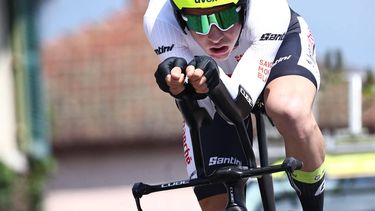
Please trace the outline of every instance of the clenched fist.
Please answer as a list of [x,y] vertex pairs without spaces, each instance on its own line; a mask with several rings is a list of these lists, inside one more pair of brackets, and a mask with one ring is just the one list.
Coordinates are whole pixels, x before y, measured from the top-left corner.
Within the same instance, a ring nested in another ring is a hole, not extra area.
[[210,89],[212,89],[218,85],[220,80],[219,73],[219,69],[216,63],[211,57],[205,56],[195,56],[193,60],[191,61],[186,69],[186,73],[188,78],[189,78],[189,82],[195,90],[196,93],[200,94],[204,93],[208,93]]
[[160,89],[170,94],[175,97],[184,91],[185,87],[184,81],[185,79],[185,74],[184,74],[187,64],[186,60],[182,58],[176,57],[171,57],[166,59],[158,65],[158,67],[154,75],[156,79],[156,81]]

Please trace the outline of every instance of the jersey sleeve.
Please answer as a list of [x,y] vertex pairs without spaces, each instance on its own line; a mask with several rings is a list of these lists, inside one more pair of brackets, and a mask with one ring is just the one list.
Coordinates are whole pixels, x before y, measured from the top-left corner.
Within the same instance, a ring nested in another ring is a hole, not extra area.
[[187,47],[184,37],[185,35],[182,30],[177,23],[173,15],[172,10],[169,5],[164,5],[164,7],[159,10],[152,9],[153,6],[158,7],[154,5],[150,5],[144,16],[144,30],[147,37],[154,51],[159,57],[160,60],[162,61],[167,58],[172,57],[180,57],[185,58],[188,63],[193,57],[191,53]]
[[290,18],[290,10],[286,0],[251,0],[249,7],[248,16],[244,26],[246,30],[242,32],[244,37],[252,43],[248,49],[247,49],[239,62],[230,79],[223,74],[222,80],[230,92],[233,98],[236,98],[239,94],[239,90],[241,87],[241,94],[251,97],[253,104],[255,102],[264,88],[274,60],[278,50],[288,29]]

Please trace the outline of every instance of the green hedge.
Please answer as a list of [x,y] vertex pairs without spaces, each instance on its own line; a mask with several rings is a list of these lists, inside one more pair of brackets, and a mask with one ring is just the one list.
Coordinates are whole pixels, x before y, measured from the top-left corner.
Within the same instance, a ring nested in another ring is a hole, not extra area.
[[16,173],[0,161],[0,210],[9,211],[43,211],[43,198],[45,187],[48,177],[49,173],[54,169],[54,160],[51,158],[41,159],[37,159],[29,158],[29,169],[27,173],[21,174]]

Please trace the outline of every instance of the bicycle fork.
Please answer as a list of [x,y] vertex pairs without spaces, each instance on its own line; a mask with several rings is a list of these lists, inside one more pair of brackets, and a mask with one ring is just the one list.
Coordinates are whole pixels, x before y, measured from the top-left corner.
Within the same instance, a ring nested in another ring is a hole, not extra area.
[[241,180],[225,182],[224,184],[225,184],[227,191],[228,201],[227,206],[225,210],[228,211],[247,211],[245,200],[245,193],[243,193],[247,190],[245,188],[247,179],[239,179]]

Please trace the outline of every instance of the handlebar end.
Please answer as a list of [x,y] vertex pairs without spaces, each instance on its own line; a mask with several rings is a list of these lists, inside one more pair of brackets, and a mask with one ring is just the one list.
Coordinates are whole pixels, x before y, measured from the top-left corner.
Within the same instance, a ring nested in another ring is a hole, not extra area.
[[299,196],[301,195],[301,191],[300,190],[294,182],[292,178],[292,172],[295,170],[302,169],[303,165],[303,162],[294,158],[295,157],[287,157],[284,161],[282,165],[286,170],[286,173],[288,177],[288,179],[293,189],[295,189],[295,190]]
[[287,171],[292,172],[295,170],[302,169],[303,165],[303,162],[294,158],[295,157],[287,157],[284,161],[282,165],[283,167],[287,169]]
[[146,186],[144,183],[140,182],[139,183],[135,183],[132,188],[132,191],[134,198],[140,198],[145,194]]
[[146,191],[147,185],[144,184],[140,182],[141,183],[136,183],[133,185],[132,192],[136,203],[137,209],[138,211],[142,211],[140,200],[141,197],[145,194],[146,194]]

